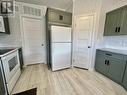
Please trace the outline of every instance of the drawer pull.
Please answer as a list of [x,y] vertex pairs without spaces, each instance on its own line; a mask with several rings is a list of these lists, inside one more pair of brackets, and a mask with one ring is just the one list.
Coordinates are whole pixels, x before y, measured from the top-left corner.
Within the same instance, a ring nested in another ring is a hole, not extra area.
[[105,60],[105,65],[107,65],[107,61],[109,60]]
[[105,53],[107,54],[105,55],[112,56],[112,54]]
[[108,60],[105,60],[105,64],[106,66],[106,61]]
[[118,27],[116,27],[115,32],[119,31],[118,30]]
[[121,28],[119,26],[118,28],[118,32],[120,32]]

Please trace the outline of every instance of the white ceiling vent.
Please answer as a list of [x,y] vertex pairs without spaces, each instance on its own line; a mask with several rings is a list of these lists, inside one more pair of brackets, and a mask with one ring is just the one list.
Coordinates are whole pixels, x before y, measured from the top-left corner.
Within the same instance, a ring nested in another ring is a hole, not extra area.
[[23,6],[23,14],[25,14],[35,16],[42,16],[41,11],[41,9],[39,9],[27,6]]

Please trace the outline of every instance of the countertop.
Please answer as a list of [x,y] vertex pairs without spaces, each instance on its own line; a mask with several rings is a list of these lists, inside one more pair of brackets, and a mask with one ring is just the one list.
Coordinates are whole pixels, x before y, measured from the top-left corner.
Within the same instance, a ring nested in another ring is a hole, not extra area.
[[109,52],[116,53],[126,55],[127,55],[127,50],[116,49],[106,48],[101,48],[97,50],[100,50]]
[[0,55],[0,57],[3,57],[7,55],[16,51],[22,47],[0,47],[1,51],[3,49],[14,49],[4,54]]

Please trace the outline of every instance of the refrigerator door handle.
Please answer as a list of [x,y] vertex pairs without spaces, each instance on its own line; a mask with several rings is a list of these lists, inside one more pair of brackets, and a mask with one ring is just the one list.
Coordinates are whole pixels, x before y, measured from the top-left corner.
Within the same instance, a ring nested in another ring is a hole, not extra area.
[[91,46],[88,46],[88,48],[91,48]]

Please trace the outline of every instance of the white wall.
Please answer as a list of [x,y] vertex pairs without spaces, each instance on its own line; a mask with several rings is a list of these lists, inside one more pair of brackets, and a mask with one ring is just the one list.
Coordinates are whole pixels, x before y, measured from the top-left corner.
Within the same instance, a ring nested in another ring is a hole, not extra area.
[[11,31],[10,35],[1,35],[0,33],[0,47],[20,47],[21,45],[21,35],[20,26],[20,22],[19,17],[20,17],[18,13],[15,13],[17,14],[13,17],[9,17],[10,33]]
[[73,5],[74,15],[78,15],[85,14],[95,13],[99,11],[101,2],[101,0],[73,0]]
[[[96,42],[97,38],[99,23],[99,19],[101,6],[102,1],[100,0],[74,0],[73,5],[73,15],[74,17],[78,15],[82,15],[95,14],[96,16],[95,20],[96,18],[95,26],[95,32],[94,35],[95,33],[95,37],[94,41]],[[75,23],[75,20],[73,20],[73,23]]]

